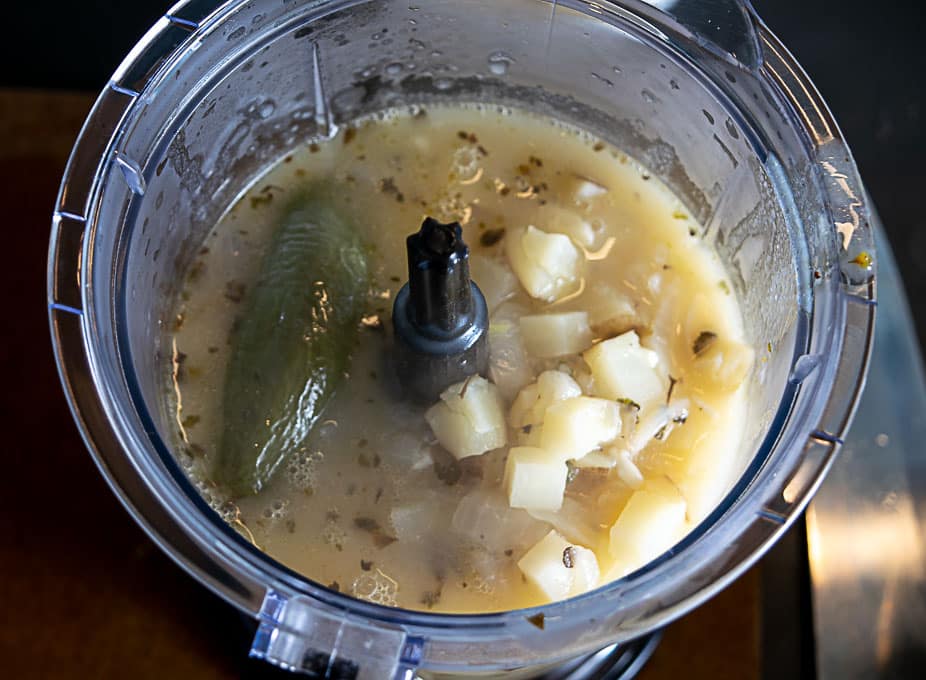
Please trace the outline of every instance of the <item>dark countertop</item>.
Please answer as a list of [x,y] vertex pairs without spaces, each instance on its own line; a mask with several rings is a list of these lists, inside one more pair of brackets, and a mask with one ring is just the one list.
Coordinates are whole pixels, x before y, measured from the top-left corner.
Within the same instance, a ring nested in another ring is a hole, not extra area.
[[[0,92],[0,188],[8,229],[2,283],[12,306],[3,317],[0,361],[8,386],[0,398],[8,438],[5,450],[10,472],[0,482],[0,665],[2,677],[258,677],[261,667],[243,662],[249,635],[233,611],[204,591],[157,550],[128,517],[93,467],[68,413],[53,365],[44,307],[45,260],[51,209],[64,161],[90,103],[90,96],[16,90]],[[896,252],[922,342],[926,336],[926,233],[920,199],[926,173],[918,162],[926,147],[923,125],[926,52],[918,48],[919,16],[904,11],[909,3],[887,0],[877,5],[852,1],[838,3],[756,0],[756,6],[813,77],[840,122]],[[0,75],[0,86],[94,90],[167,3],[139,0],[115,13],[110,2],[18,4],[6,18],[23,39],[0,46],[3,63],[14,65]],[[760,576],[755,570],[672,627],[641,678],[741,678],[758,677]]]

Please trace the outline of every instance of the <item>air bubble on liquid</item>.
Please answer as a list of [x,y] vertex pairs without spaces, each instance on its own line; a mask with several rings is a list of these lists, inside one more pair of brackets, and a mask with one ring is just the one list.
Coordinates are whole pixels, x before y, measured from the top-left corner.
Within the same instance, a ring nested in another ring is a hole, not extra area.
[[400,74],[404,67],[402,63],[398,62],[394,62],[389,64],[385,68],[385,74],[393,76]]
[[439,78],[434,81],[434,85],[437,90],[442,91],[448,90],[452,87],[453,83],[451,79],[447,78]]
[[481,548],[473,548],[465,558],[468,573],[466,578],[469,588],[476,592],[487,595],[493,594],[501,583],[502,579],[501,575],[504,570],[504,559]]
[[489,55],[488,60],[489,70],[496,75],[506,75],[511,64],[514,63],[514,59],[509,55],[503,51],[495,51]]
[[346,533],[337,523],[335,519],[329,519],[326,523],[321,532],[321,538],[325,544],[343,547],[348,538]]
[[289,513],[290,500],[276,499],[269,504],[262,512],[263,517],[268,520],[277,521],[284,519]]
[[[192,455],[182,448],[177,453],[177,460],[183,470],[188,473],[192,472],[194,467],[195,461]],[[135,291],[133,287],[133,298]]]
[[318,451],[311,452],[302,450],[292,457],[286,468],[286,474],[288,479],[293,486],[299,490],[306,491],[314,488],[317,476],[317,465],[323,458],[322,452]]
[[195,483],[196,487],[204,501],[208,504],[210,508],[224,518],[223,508],[229,501],[228,497],[214,486],[206,482],[200,480]]
[[328,439],[337,433],[338,424],[337,420],[329,419],[320,423],[317,429],[318,437],[323,440]]
[[464,182],[471,180],[476,176],[480,168],[479,162],[480,156],[477,148],[467,144],[456,149],[453,155],[451,165],[451,171],[457,175],[459,181]]
[[373,574],[363,574],[355,579],[350,590],[354,596],[361,599],[386,606],[396,606],[398,586],[397,582],[381,571],[377,569]]
[[228,500],[218,505],[216,511],[226,523],[231,523],[237,519],[240,513],[237,505],[232,501]]
[[437,217],[440,221],[447,222],[459,221],[462,223],[466,221],[467,212],[471,212],[466,202],[461,198],[455,195],[450,195],[444,194],[438,200],[435,205]]

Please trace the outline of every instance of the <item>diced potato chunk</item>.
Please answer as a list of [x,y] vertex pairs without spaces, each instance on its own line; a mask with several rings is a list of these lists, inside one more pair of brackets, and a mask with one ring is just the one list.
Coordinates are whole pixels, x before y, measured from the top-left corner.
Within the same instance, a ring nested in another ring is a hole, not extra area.
[[550,358],[580,353],[589,348],[592,342],[592,335],[588,321],[588,315],[585,311],[522,316],[520,320],[520,330],[526,349],[530,355],[542,358]]
[[542,449],[531,447],[512,447],[509,452],[506,466],[504,483],[510,507],[517,508],[544,510],[558,510],[562,505],[568,470],[564,462]]
[[630,399],[638,404],[644,405],[665,395],[666,388],[657,367],[659,363],[658,355],[651,350],[641,347],[636,332],[630,331],[617,337],[599,343],[584,353],[583,357],[591,369],[594,380],[595,395],[611,399]]
[[715,340],[702,352],[696,356],[693,365],[700,381],[709,389],[714,389],[722,391],[732,391],[738,388],[749,373],[752,367],[755,353],[751,346],[721,337]]
[[631,496],[610,532],[609,552],[615,560],[615,566],[607,577],[616,578],[643,565],[672,547],[682,536],[685,530],[686,502],[674,484],[664,477],[648,481]]
[[532,297],[552,302],[574,289],[578,283],[582,261],[580,252],[568,237],[562,234],[544,232],[532,226],[514,231],[506,237],[506,251],[512,268],[522,285]]
[[561,600],[578,594],[596,586],[598,567],[594,553],[586,548],[568,543],[565,538],[555,531],[551,532],[536,544],[519,560],[518,565],[527,580],[531,583],[551,601]]
[[541,436],[541,447],[560,457],[564,461],[570,459],[579,459],[603,444],[611,441],[620,434],[621,426],[620,408],[616,402],[605,399],[580,396],[564,400],[548,407],[545,414]]
[[469,265],[471,277],[485,297],[490,315],[503,302],[513,296],[517,291],[517,280],[513,272],[500,261],[478,254],[470,254]]
[[582,391],[578,384],[568,375],[560,371],[551,370],[540,373],[536,382],[527,386],[520,392],[512,405],[509,416],[509,424],[518,431],[518,441],[523,444],[535,446],[539,445],[544,418],[547,410],[552,404],[581,395]]
[[438,441],[443,447],[458,459],[476,455],[504,446],[507,442],[507,431],[502,404],[497,388],[491,383],[480,376],[475,375],[446,389],[441,395],[441,400],[430,408],[424,415]]

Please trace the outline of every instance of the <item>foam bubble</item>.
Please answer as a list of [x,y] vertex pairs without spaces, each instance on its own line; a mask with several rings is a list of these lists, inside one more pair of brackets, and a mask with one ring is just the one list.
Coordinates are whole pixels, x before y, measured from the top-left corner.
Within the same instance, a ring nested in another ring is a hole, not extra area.
[[322,540],[327,544],[342,548],[348,538],[346,533],[337,523],[335,519],[329,519],[323,529],[321,535]]
[[317,480],[317,466],[324,459],[324,454],[319,451],[308,451],[303,449],[293,456],[287,465],[286,470],[286,476],[290,483],[297,489],[303,491],[312,490],[316,484]]
[[290,501],[283,499],[275,499],[266,507],[264,509],[262,513],[263,517],[272,521],[277,521],[289,516],[289,511]]
[[397,602],[398,583],[378,568],[375,572],[361,575],[354,580],[351,589],[352,595],[358,598],[386,606],[396,606]]
[[475,146],[469,145],[458,147],[454,152],[451,163],[451,171],[455,173],[459,181],[464,182],[470,181],[478,174],[480,167],[479,161],[480,155],[478,150]]

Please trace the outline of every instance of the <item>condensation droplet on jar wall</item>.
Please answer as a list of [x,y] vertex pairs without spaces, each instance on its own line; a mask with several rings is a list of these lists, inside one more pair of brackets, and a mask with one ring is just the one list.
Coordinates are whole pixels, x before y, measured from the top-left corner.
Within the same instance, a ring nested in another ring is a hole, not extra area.
[[514,59],[504,51],[495,51],[490,54],[488,58],[488,65],[491,73],[502,76],[507,74],[508,71],[511,64],[514,63]]

